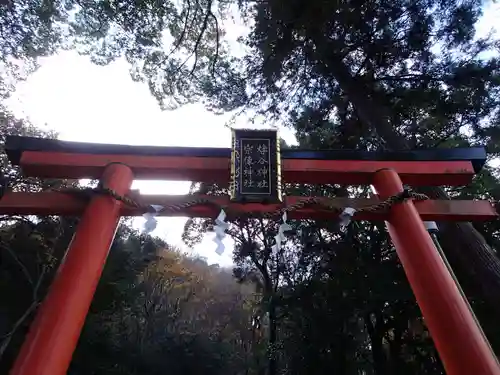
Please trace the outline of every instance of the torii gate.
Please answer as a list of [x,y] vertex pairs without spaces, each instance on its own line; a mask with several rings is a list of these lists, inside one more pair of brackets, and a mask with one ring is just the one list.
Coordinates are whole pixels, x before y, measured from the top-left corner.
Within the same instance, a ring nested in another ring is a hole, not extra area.
[[[6,151],[12,164],[19,165],[26,176],[65,179],[91,178],[100,180],[101,194],[93,195],[88,203],[72,195],[54,191],[34,193],[7,192],[0,201],[0,214],[81,216],[77,230],[46,297],[36,316],[11,372],[12,375],[63,375],[67,371],[121,216],[143,215],[151,203],[176,209],[162,211],[159,215],[215,217],[222,206],[231,213],[268,215],[290,206],[296,207],[289,214],[289,218],[338,219],[339,212],[325,207],[350,207],[355,209],[374,205],[388,199],[394,204],[387,210],[359,210],[354,215],[353,220],[385,220],[391,237],[447,373],[454,375],[500,375],[500,366],[470,309],[424,226],[423,221],[464,221],[497,219],[497,213],[489,201],[432,200],[413,201],[402,186],[467,185],[486,162],[486,152],[481,148],[424,150],[403,152],[311,151],[295,149],[280,150],[276,131],[253,131],[233,130],[233,149],[215,148],[148,147],[66,142],[25,137],[7,137]],[[195,196],[133,196],[133,200],[127,199],[133,179],[189,180],[230,186],[231,197]],[[281,197],[281,177],[288,183],[361,185],[374,185],[379,199],[315,198],[306,205],[301,197]]]

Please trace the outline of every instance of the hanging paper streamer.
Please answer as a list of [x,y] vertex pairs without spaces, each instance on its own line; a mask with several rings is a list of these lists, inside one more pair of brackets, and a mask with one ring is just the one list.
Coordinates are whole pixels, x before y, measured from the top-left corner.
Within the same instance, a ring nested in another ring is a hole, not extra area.
[[339,225],[341,229],[345,229],[350,223],[352,219],[352,218],[356,212],[356,209],[347,206],[339,216]]
[[226,235],[225,231],[229,228],[229,223],[225,222],[226,215],[225,211],[221,209],[221,210],[218,216],[215,220],[214,233],[215,231],[215,237],[213,241],[218,245],[215,251],[218,255],[222,255],[224,253],[225,249],[223,242],[222,242]]
[[143,232],[147,234],[148,234],[155,230],[157,225],[157,221],[155,218],[158,214],[164,207],[160,205],[153,205],[149,206],[154,210],[154,212],[150,212],[143,214],[143,216],[146,220],[143,227]]
[[292,229],[291,225],[287,223],[287,214],[288,213],[284,212],[282,217],[283,223],[279,226],[278,233],[275,237],[275,245],[273,245],[272,250],[274,252],[281,250],[281,248],[282,244],[286,241],[286,237],[285,232],[289,231],[293,230]]
[[436,222],[434,221],[424,221],[424,225],[427,231],[432,232],[438,232],[439,230],[439,229]]

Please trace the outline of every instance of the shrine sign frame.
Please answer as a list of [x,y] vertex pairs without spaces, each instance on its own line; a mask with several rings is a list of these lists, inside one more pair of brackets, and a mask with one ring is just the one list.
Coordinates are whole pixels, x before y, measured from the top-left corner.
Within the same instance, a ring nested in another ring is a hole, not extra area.
[[[121,196],[132,196],[138,205],[132,208],[109,195],[95,195],[87,204],[77,197],[59,192],[44,192],[34,193],[8,192],[0,201],[0,215],[81,215],[77,230],[46,297],[39,310],[10,373],[14,375],[64,375],[67,371],[121,216],[141,215],[148,204],[166,205],[180,203],[194,196],[142,196],[130,190],[133,179],[187,180],[218,184],[227,188],[231,175],[231,149],[219,148],[154,147],[94,144],[11,136],[6,140],[6,151],[12,164],[20,166],[25,176],[44,178],[75,179],[87,178],[99,179],[101,184]],[[486,201],[428,200],[414,203],[411,199],[395,205],[388,211],[364,212],[354,215],[353,220],[385,220],[392,240],[447,373],[454,375],[500,375],[500,366],[487,341],[421,220],[445,221],[493,220],[499,217],[492,204]],[[481,148],[374,153],[350,151],[314,151],[291,149],[281,150],[281,177],[285,182],[315,184],[373,185],[382,201],[403,191],[403,184],[414,186],[457,186],[469,184],[486,162],[486,151]],[[229,208],[229,212],[266,213],[297,202],[305,197],[287,197],[263,204],[234,202],[234,197],[203,197]],[[324,204],[290,212],[290,218],[335,219],[339,214]],[[170,215],[212,217],[218,215],[215,205],[197,205],[166,213]],[[378,199],[321,198],[331,207],[361,207],[375,203]]]

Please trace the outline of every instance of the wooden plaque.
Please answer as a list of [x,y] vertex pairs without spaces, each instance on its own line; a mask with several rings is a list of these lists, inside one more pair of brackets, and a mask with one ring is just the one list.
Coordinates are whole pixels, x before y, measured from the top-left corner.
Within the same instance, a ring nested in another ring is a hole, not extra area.
[[232,202],[277,203],[282,201],[281,182],[281,169],[280,146],[278,134],[277,130],[258,130],[232,129],[231,177],[230,192]]

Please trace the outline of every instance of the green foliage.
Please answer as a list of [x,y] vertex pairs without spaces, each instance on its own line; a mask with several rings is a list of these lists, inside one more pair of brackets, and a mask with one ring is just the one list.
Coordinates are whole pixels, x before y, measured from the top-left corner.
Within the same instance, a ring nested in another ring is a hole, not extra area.
[[[30,60],[72,45],[100,65],[124,56],[131,65],[133,78],[148,83],[152,93],[164,107],[200,99],[213,111],[254,110],[270,120],[278,119],[295,130],[301,148],[378,149],[424,148],[484,145],[497,157],[499,140],[499,78],[498,41],[476,38],[474,30],[483,2],[474,0],[462,1],[318,1],[210,1],[145,1],[15,2],[0,11],[0,26],[11,31],[2,41],[3,61],[16,81],[21,77],[14,59]],[[334,222],[291,222],[296,229],[280,252],[272,252],[277,223],[254,219],[234,221],[229,232],[236,241],[233,274],[181,254],[160,240],[138,234],[123,225],[118,232],[70,371],[74,374],[142,374],[308,374],[312,373],[359,374],[443,374],[443,369],[383,223],[355,223],[342,232]],[[0,307],[2,371],[9,368],[38,302],[42,298],[73,231],[76,221],[45,218],[30,223],[23,219],[1,226],[0,288],[6,297]],[[498,257],[487,245],[499,250],[499,221],[467,227],[462,224],[442,224],[441,241],[496,352],[500,350],[497,316],[500,273]],[[243,57],[231,57],[224,44],[222,23],[232,5],[237,5],[250,26]],[[500,187],[497,170],[488,166],[469,187],[445,190],[453,197],[499,199]],[[286,186],[292,194],[365,197],[368,192],[355,186]],[[190,246],[198,242],[213,223],[206,220],[188,220],[183,238]],[[0,134],[19,133],[41,134],[4,114]],[[13,170],[17,188],[40,189],[48,182],[24,180]],[[194,185],[193,190],[211,194],[224,194],[225,190],[217,186]],[[2,92],[8,93],[12,85],[4,82]]]
[[[244,94],[229,100],[225,91],[223,100],[235,103],[231,109],[242,108],[259,110],[269,120],[280,120],[307,133],[325,128],[326,133],[334,126],[347,142],[351,140],[364,142],[362,147],[403,147],[403,143],[393,141],[388,130],[381,130],[381,117],[398,134],[407,138],[408,148],[437,146],[451,138],[463,139],[458,132],[466,129],[475,135],[468,138],[469,143],[485,143],[493,150],[498,142],[494,140],[499,104],[499,61],[497,57],[485,58],[498,48],[498,42],[487,38],[475,38],[474,28],[481,11],[482,1],[416,1],[332,2],[295,0],[284,5],[279,1],[255,3],[253,28],[245,43],[250,52],[236,63],[244,86]],[[221,88],[207,91],[208,98],[216,105],[225,82],[221,82]],[[234,86],[239,79],[231,79],[229,83]]]
[[147,83],[152,93],[163,107],[170,108],[198,99],[201,92],[197,76],[213,75],[228,54],[220,19],[226,17],[232,2],[227,0],[139,1],[134,0],[128,1],[57,0],[41,1],[22,0],[10,2],[0,10],[0,28],[2,35],[0,39],[0,73],[4,73],[4,78],[24,78],[23,70],[32,71],[37,68],[37,58],[54,54],[63,49],[75,49],[81,53],[89,56],[94,63],[103,65],[124,57],[131,65],[131,75],[133,79]]
[[[383,223],[351,225],[344,233],[330,222],[291,222],[295,230],[289,234],[288,243],[278,252],[271,250],[277,229],[272,222],[256,220],[235,221],[228,231],[236,241],[234,275],[240,281],[254,287],[260,300],[253,310],[263,326],[263,335],[254,346],[257,370],[267,367],[267,374],[297,374],[315,372],[329,372],[343,374],[358,374],[363,371],[369,374],[405,373],[412,374],[440,374],[443,370],[428,334],[422,323],[422,317]],[[366,192],[348,188],[323,186],[294,188],[294,194],[345,195],[362,195]],[[265,341],[267,362],[260,362]],[[199,227],[188,227],[186,231],[198,231]]]
[[[229,368],[236,373],[244,367],[246,360],[247,327],[251,317],[244,307],[244,301],[250,296],[244,287],[237,285],[228,271],[208,266],[204,261],[187,257],[154,238],[141,236],[122,225],[117,234],[93,302],[69,374],[160,374],[169,371],[174,374],[197,373],[221,374]],[[2,372],[7,372],[17,352],[38,304],[43,298],[74,229],[74,222],[61,222],[47,219],[34,226],[24,223],[0,227],[0,241],[3,261],[0,266],[0,288],[4,296],[0,308],[0,325],[2,337],[0,348]]]
[[[71,374],[87,373],[93,371],[104,374],[161,374],[169,371],[175,374],[198,373],[220,374],[228,364],[237,370],[243,365],[240,329],[243,333],[249,318],[236,300],[244,298],[240,288],[224,270],[212,268],[202,261],[187,257],[170,248],[156,247],[156,254],[145,261],[141,249],[131,245],[138,236],[125,228],[121,229],[129,234],[125,241],[118,236],[114,244],[81,339],[71,369]],[[142,237],[142,248],[154,239]]]
[[[167,372],[174,374],[199,373],[210,374],[241,373],[249,361],[249,325],[251,314],[248,303],[252,298],[251,290],[234,282],[230,271],[207,265],[203,260],[190,257],[170,247],[163,240],[142,235],[130,229],[124,221],[119,227],[85,324],[84,328],[69,374],[163,374]],[[16,356],[38,307],[45,295],[75,230],[78,219],[47,217],[0,217],[0,290],[4,297],[0,303],[0,372],[7,373]],[[38,190],[61,182],[26,179],[7,163],[6,156],[2,154],[2,172],[10,174],[13,189]],[[51,136],[6,114],[1,125],[6,134]]]
[[[385,1],[363,2],[355,1],[333,2],[296,0],[283,5],[281,1],[255,2],[251,32],[245,42],[249,52],[238,61],[237,77],[246,77],[236,97],[228,99],[224,90],[226,83],[237,84],[238,78],[210,86],[206,92],[212,105],[220,105],[219,92],[223,92],[224,103],[235,103],[230,109],[253,109],[270,120],[278,120],[296,129],[300,146],[319,148],[384,149],[426,148],[483,145],[495,153],[499,139],[495,139],[500,105],[500,61],[495,53],[499,42],[488,38],[476,38],[474,30],[483,3],[478,1]],[[489,247],[498,243],[497,224],[487,225],[443,224],[441,239],[448,255],[476,308],[493,346],[498,350],[496,323],[490,318],[496,314],[500,283],[500,264],[497,253]],[[389,318],[382,312],[376,321],[383,333],[383,340],[389,333],[398,344],[391,343],[397,355],[388,359],[387,348],[370,344],[374,373],[421,373],[438,371],[414,352],[405,353],[407,336],[399,323],[395,328],[388,325]],[[490,190],[495,191],[499,181],[488,169],[471,186],[458,192],[469,198],[484,197]],[[359,280],[342,259],[339,263],[344,268],[342,288],[347,292],[350,282]],[[388,302],[387,309],[397,310],[406,327],[412,318],[404,319],[406,313],[399,308],[401,301]],[[447,195],[440,189],[425,189],[429,195],[443,198]],[[339,240],[338,236],[323,252],[335,253]],[[351,238],[362,247],[370,246],[371,237],[363,239]],[[315,248],[320,236],[316,235],[312,243]],[[426,348],[427,356],[434,358],[431,349]],[[372,279],[371,283],[381,283],[381,279]],[[423,348],[410,339],[412,346]],[[359,261],[357,269],[366,263]],[[358,301],[353,306],[361,308]]]

